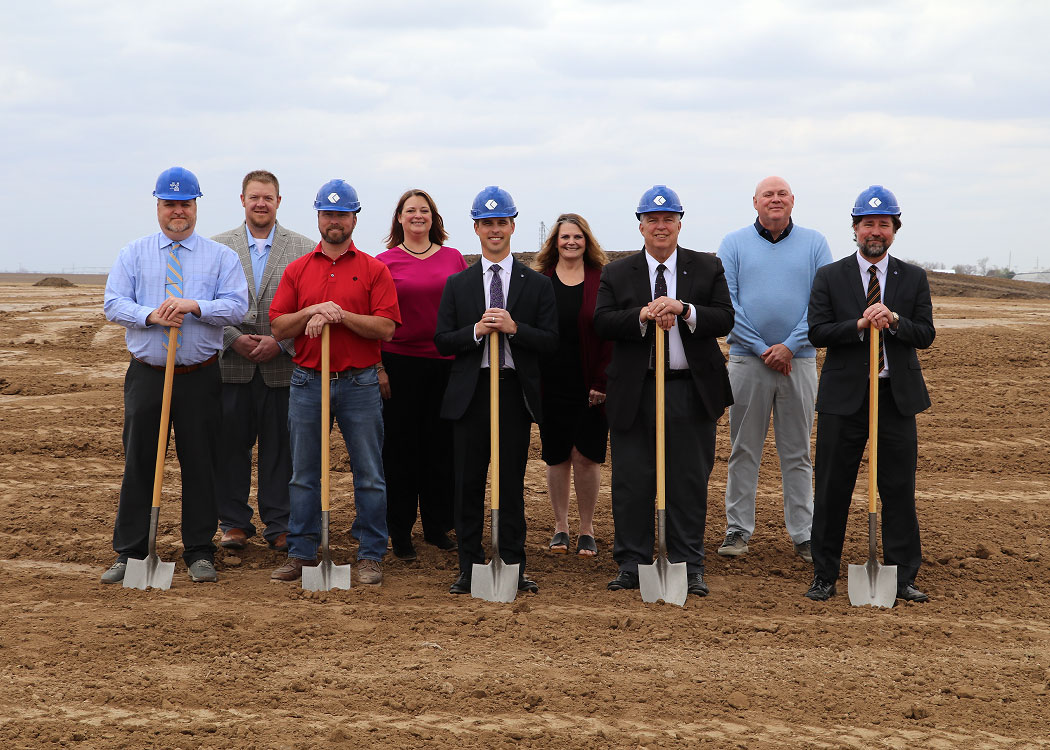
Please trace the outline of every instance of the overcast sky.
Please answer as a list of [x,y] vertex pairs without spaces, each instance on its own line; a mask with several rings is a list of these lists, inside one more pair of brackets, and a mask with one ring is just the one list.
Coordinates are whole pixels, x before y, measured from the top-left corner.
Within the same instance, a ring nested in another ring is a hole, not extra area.
[[430,191],[459,250],[478,252],[468,212],[474,194],[494,183],[512,192],[520,211],[513,249],[536,250],[540,223],[570,210],[584,215],[607,250],[640,248],[634,209],[642,192],[655,183],[676,189],[686,209],[680,244],[715,251],[723,234],[753,221],[753,187],[764,175],[782,174],[794,188],[796,222],[825,232],[836,258],[852,252],[849,212],[858,193],[872,183],[894,190],[904,211],[894,254],[927,262],[1008,265],[1021,271],[1050,266],[1050,244],[1043,241],[1050,144],[1050,2],[920,2],[630,2],[573,0],[514,2],[257,2],[185,0],[179,3],[57,1],[7,4],[0,33],[0,199],[5,225],[0,247],[0,270],[64,271],[109,267],[123,244],[158,229],[152,192],[157,174],[173,164],[191,169],[201,181],[197,230],[209,236],[243,222],[239,180],[250,169],[270,169],[282,180],[281,223],[316,238],[312,201],[321,183],[338,176],[355,186],[364,205],[354,239],[363,250],[381,251],[396,200],[410,186]]

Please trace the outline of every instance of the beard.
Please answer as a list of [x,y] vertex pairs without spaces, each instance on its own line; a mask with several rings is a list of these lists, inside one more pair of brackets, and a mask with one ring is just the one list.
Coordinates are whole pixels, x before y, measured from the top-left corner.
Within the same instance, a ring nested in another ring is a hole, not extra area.
[[176,234],[180,234],[190,229],[191,223],[188,219],[182,218],[173,218],[163,227],[169,232]]
[[872,259],[880,258],[888,249],[889,243],[882,239],[869,239],[863,242],[858,241],[858,247],[861,253],[865,258]]
[[252,226],[259,229],[268,229],[275,220],[273,214],[261,215],[250,213],[247,217],[247,221]]
[[330,226],[322,232],[323,239],[330,244],[335,245],[339,245],[346,241],[351,237],[351,233],[346,231],[342,227],[336,226]]

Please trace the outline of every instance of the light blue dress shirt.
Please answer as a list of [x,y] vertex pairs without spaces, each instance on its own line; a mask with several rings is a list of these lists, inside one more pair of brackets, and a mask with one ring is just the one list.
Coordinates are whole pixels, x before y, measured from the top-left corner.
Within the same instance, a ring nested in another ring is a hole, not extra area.
[[276,223],[265,239],[258,239],[252,236],[245,224],[245,228],[248,244],[251,249],[249,253],[251,261],[255,285],[254,289],[257,295],[259,291],[263,275],[272,246],[275,234]]
[[[224,325],[241,324],[248,307],[247,284],[238,256],[228,247],[194,233],[182,241],[178,254],[184,280],[183,297],[197,301],[202,315],[185,314],[182,327],[182,344],[176,352],[176,364],[181,366],[197,364],[208,359],[222,349]],[[165,285],[166,265],[172,241],[161,232],[133,241],[122,249],[108,277],[104,297],[104,310],[107,319],[126,327],[126,346],[134,357],[153,365],[164,365],[166,357],[167,326],[145,324],[148,316],[166,299]]]

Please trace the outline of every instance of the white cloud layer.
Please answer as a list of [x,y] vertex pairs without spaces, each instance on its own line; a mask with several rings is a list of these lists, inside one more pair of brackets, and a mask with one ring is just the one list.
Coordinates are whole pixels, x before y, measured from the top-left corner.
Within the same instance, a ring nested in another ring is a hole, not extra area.
[[354,183],[365,205],[355,237],[363,249],[380,250],[396,198],[409,186],[432,192],[457,247],[474,253],[477,246],[467,214],[473,194],[489,183],[510,189],[520,210],[515,248],[536,249],[539,223],[570,209],[586,216],[607,249],[632,249],[640,246],[633,210],[639,195],[655,182],[673,186],[687,208],[681,243],[712,251],[726,232],[753,221],[752,188],[766,174],[783,174],[796,192],[795,220],[826,233],[837,258],[852,252],[848,213],[856,194],[873,182],[894,190],[904,210],[897,255],[951,266],[990,257],[990,264],[1027,270],[1050,263],[1028,225],[1042,219],[1041,178],[1050,163],[1050,4],[1043,2],[882,2],[866,8],[839,2],[642,3],[571,0],[479,4],[474,2],[316,3],[185,2],[178,4],[57,1],[8,7],[0,37],[0,198],[7,230],[0,246],[0,269],[56,270],[109,266],[122,244],[157,228],[151,192],[156,174],[175,163],[195,171],[202,183],[198,230],[210,235],[239,223],[239,180],[248,169],[271,168],[282,181],[281,223],[316,236],[312,202],[317,187],[336,175]]

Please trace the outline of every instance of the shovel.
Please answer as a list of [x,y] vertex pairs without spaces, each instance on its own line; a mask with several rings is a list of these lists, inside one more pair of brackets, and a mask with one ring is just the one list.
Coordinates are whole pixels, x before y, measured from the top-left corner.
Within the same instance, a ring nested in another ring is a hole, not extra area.
[[658,542],[658,556],[654,564],[638,565],[640,594],[644,602],[655,602],[660,600],[683,607],[688,595],[687,563],[670,563],[667,558],[666,537],[666,496],[665,457],[666,453],[665,416],[665,384],[664,380],[666,332],[657,326],[655,333],[656,431],[656,487]]
[[156,542],[163,474],[169,431],[171,401],[178,332],[176,327],[169,327],[167,353],[164,377],[159,434],[158,438],[148,543],[148,556],[143,560],[128,558],[123,581],[123,587],[144,590],[150,587],[166,590],[171,586],[175,562],[162,562],[156,553]]
[[330,418],[330,337],[329,324],[322,329],[321,406],[321,540],[322,560],[317,566],[303,566],[302,571],[302,589],[310,591],[327,591],[333,589],[351,589],[351,565],[333,565],[329,550],[330,436],[331,425]]
[[505,565],[499,554],[499,345],[499,334],[494,331],[489,334],[490,365],[489,369],[490,385],[490,498],[491,520],[491,556],[488,565],[476,564],[472,565],[471,596],[488,601],[508,603],[515,600],[519,575],[519,564]]
[[877,508],[876,503],[878,428],[878,366],[880,338],[875,327],[869,327],[869,429],[868,452],[868,511],[869,558],[864,565],[849,565],[847,579],[849,600],[852,606],[870,605],[887,608],[894,607],[897,589],[897,566],[881,566],[877,559]]

